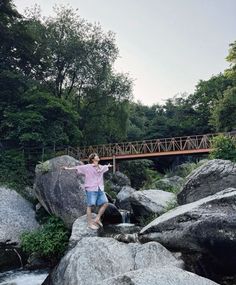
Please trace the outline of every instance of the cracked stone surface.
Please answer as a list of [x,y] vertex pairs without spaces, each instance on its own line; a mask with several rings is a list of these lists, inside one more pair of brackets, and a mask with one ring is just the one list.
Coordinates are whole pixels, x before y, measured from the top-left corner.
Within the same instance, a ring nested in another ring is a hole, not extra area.
[[32,204],[27,201],[20,195],[14,190],[9,189],[4,187],[0,187],[0,268],[13,268],[21,265],[18,253],[22,251],[19,248],[21,234],[35,230],[39,227],[39,225],[35,218],[35,212]]
[[181,191],[177,196],[178,204],[185,204],[193,202],[210,195],[212,195],[227,188],[236,187],[236,164],[227,160],[215,159],[207,162],[192,172],[187,178],[187,180],[183,187]]
[[96,285],[187,285],[191,284],[198,285],[217,285],[217,283],[205,278],[199,276],[190,272],[185,271],[179,268],[174,267],[170,266],[165,266],[156,270],[156,268],[148,268],[127,272],[118,276],[104,280]]
[[213,280],[220,280],[220,276],[230,275],[235,275],[236,253],[236,188],[229,188],[217,193],[194,202],[180,206],[162,215],[143,228],[139,234],[139,238],[140,242],[158,241],[167,248],[178,252],[182,252],[185,263],[193,270],[201,275],[214,277]]
[[78,174],[75,170],[62,170],[61,167],[63,166],[67,166],[71,167],[82,163],[69,156],[65,155],[63,156],[57,157],[50,160],[45,163],[47,169],[40,168],[40,165],[37,165],[36,170],[36,176],[34,188],[35,193],[37,198],[41,204],[50,214],[54,214],[62,219],[67,226],[67,227],[71,227],[74,221],[79,217],[86,213],[86,198],[84,188],[83,186],[84,182],[84,177],[82,174]]
[[213,195],[191,203],[180,206],[164,214],[157,218],[141,230],[139,234],[139,238],[141,242],[154,241],[158,241],[166,247],[179,251],[179,250],[204,252],[210,248],[217,248],[218,245],[225,246],[225,250],[230,250],[231,246],[228,246],[234,244],[236,249],[236,188],[229,188]]
[[33,206],[14,190],[8,189],[9,188],[0,187],[0,243],[4,243],[8,240],[8,243],[19,243],[20,239],[20,235],[25,232],[37,229],[39,225],[35,218],[35,211],[33,210]]
[[160,190],[156,190],[153,189],[149,190],[135,191],[131,196],[129,200],[135,216],[138,217],[142,217],[148,216],[151,214],[162,214],[171,202],[172,203],[176,203],[176,195],[172,193]]
[[126,244],[117,241],[112,238],[86,237],[82,239],[78,244],[63,257],[55,271],[53,272],[52,277],[53,285],[64,285],[68,284],[73,285],[88,285],[95,284],[104,280],[123,273],[135,270],[146,268],[155,267],[155,269],[168,265],[183,267],[183,262],[177,259],[165,248],[160,244],[156,242],[150,242],[143,245],[138,243]]

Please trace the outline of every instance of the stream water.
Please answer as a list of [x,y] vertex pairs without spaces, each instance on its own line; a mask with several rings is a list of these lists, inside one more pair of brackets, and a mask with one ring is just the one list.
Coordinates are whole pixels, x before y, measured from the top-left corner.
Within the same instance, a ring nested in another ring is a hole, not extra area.
[[40,270],[30,271],[22,270],[18,269],[20,270],[13,270],[0,273],[0,285],[41,285],[46,278],[48,274],[49,273],[45,270]]

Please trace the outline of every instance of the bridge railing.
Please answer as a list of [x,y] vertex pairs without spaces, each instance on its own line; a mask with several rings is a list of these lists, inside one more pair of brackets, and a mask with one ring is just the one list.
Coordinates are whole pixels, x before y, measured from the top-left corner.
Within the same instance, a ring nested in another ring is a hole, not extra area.
[[159,139],[146,140],[140,141],[125,142],[110,144],[100,145],[96,145],[79,148],[73,150],[74,155],[75,155],[80,159],[86,159],[91,153],[95,152],[101,157],[111,157],[116,156],[141,154],[180,151],[209,149],[211,149],[211,141],[213,137],[219,135],[219,133],[214,134],[194,135],[190,136],[178,137],[174,137]]

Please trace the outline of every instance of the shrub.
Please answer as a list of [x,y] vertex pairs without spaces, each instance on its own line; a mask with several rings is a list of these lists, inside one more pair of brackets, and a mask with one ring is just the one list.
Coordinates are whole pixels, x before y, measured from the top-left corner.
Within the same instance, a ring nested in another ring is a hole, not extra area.
[[36,166],[37,170],[38,170],[43,173],[46,173],[50,171],[51,169],[51,167],[48,159],[47,161],[43,162],[40,161],[38,165]]
[[129,177],[131,182],[131,186],[136,189],[141,189],[146,181],[147,181],[151,178],[149,176],[154,174],[150,172],[150,168],[153,167],[153,162],[149,160],[145,159],[141,160],[139,160],[125,161],[120,164],[120,171],[124,173]]
[[41,257],[50,260],[54,264],[63,254],[67,246],[69,237],[69,230],[65,227],[63,222],[59,218],[52,216],[50,216],[46,223],[39,229],[33,232],[29,232],[21,234],[21,245],[23,250],[28,254],[36,254]]
[[143,185],[142,188],[143,189],[148,189],[155,188],[155,183],[164,176],[158,172],[151,169],[147,169],[146,171],[147,177],[146,175],[146,180]]
[[187,177],[192,171],[198,167],[196,163],[192,162],[186,162],[179,165],[174,169],[171,169],[167,171],[165,177],[179,176],[183,178]]
[[210,154],[210,158],[213,159],[221,159],[230,160],[236,162],[236,138],[234,137],[222,135],[221,135],[214,137],[211,142],[213,151]]

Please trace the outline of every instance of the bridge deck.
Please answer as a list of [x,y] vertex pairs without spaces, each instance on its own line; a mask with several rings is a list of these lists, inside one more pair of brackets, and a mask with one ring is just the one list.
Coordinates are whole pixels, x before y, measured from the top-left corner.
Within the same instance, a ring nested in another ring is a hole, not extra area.
[[[208,153],[213,149],[198,149],[200,150],[195,150],[177,151],[159,152],[152,153],[134,154],[123,154],[115,155],[115,159],[118,160],[132,159],[143,158],[149,158],[161,156],[178,155],[184,155],[200,153]],[[105,157],[100,157],[100,160],[108,161],[114,159],[114,157],[109,156]],[[83,161],[88,161],[87,157],[80,160]]]
[[[70,147],[67,149],[67,153],[72,156],[82,161],[87,161],[89,154],[94,152],[98,154],[101,160],[115,160],[155,157],[160,156],[177,155],[190,154],[205,153],[209,153],[212,149],[212,139],[220,133],[215,133],[211,134],[196,135],[181,137],[175,137],[159,139],[148,140],[127,142],[116,143],[112,144],[98,145],[83,147],[74,148]],[[235,136],[236,134],[235,132],[233,133],[224,133],[224,135]]]

